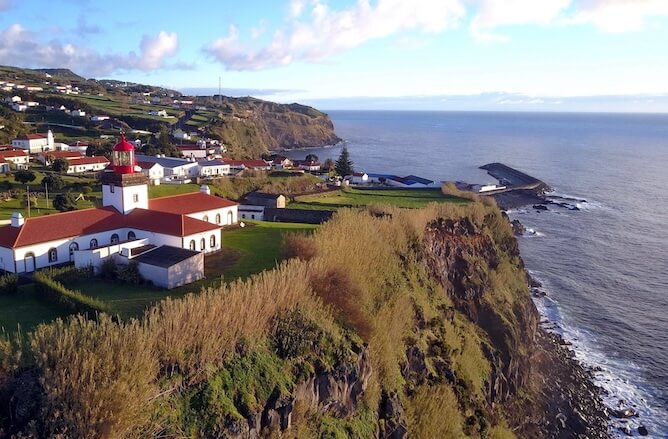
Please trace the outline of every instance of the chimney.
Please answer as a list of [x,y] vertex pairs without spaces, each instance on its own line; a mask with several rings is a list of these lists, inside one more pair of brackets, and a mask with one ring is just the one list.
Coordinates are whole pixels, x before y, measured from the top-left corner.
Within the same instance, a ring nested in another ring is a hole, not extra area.
[[210,195],[211,193],[210,189],[208,185],[202,185],[200,188],[200,192],[205,194]]
[[20,227],[24,224],[25,220],[21,213],[17,212],[13,212],[11,218],[11,226],[14,227]]

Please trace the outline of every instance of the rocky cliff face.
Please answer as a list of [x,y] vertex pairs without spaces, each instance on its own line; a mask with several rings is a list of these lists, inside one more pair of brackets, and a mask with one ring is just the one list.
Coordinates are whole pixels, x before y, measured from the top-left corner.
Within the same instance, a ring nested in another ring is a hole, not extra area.
[[228,147],[231,155],[237,157],[256,157],[269,151],[284,149],[308,147],[319,147],[338,143],[341,139],[336,136],[333,124],[328,115],[310,107],[297,104],[279,104],[252,98],[225,98],[222,103],[221,120],[210,128],[211,134],[223,141]]

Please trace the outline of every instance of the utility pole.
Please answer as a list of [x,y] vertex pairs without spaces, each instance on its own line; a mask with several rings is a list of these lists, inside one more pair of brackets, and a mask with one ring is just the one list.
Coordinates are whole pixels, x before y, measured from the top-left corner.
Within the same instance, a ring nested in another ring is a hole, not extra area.
[[28,216],[30,219],[31,211],[31,203],[30,196],[29,185],[26,185],[27,193],[27,202]]
[[45,186],[46,198],[46,204],[45,208],[48,209],[49,203],[48,187],[48,183],[46,182],[44,182]]

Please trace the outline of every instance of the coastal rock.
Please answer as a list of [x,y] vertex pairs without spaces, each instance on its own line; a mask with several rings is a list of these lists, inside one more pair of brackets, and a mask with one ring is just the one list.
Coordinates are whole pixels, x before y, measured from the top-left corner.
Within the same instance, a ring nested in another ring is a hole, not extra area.
[[524,226],[519,220],[516,219],[511,221],[511,225],[513,232],[516,236],[520,236],[524,234],[526,232],[526,228]]
[[649,435],[649,431],[648,430],[644,425],[640,425],[637,430],[639,435],[642,436],[647,436]]
[[533,207],[533,209],[540,211],[545,211],[549,210],[547,206],[543,204],[535,204],[531,207]]

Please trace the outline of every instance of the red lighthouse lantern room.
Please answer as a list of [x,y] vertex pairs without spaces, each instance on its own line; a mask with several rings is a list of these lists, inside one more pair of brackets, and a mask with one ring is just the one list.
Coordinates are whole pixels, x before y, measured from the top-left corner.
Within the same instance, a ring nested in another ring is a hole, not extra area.
[[114,146],[112,154],[112,161],[114,172],[118,174],[130,174],[134,173],[135,159],[134,150],[134,146],[126,140],[125,135],[121,134],[120,141]]

